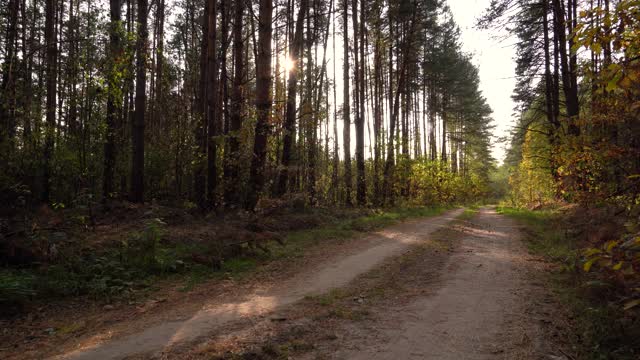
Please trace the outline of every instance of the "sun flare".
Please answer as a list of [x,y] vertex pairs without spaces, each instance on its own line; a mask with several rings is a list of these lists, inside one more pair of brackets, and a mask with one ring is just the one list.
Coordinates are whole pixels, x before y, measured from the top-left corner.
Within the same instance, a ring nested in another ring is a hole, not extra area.
[[285,57],[283,60],[283,65],[286,71],[289,72],[295,68],[295,61],[293,60],[289,57]]

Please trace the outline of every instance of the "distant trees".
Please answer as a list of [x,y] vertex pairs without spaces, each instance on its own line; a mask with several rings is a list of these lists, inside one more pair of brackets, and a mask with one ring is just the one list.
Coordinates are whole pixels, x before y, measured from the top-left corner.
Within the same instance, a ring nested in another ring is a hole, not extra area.
[[[517,189],[528,186],[544,196],[537,197],[516,192],[515,200],[532,199],[543,202],[560,199],[591,204],[595,203],[612,202],[632,207],[637,203],[640,186],[635,175],[640,172],[638,137],[638,94],[638,47],[629,44],[636,44],[640,38],[637,2],[626,0],[612,2],[608,0],[585,3],[574,0],[520,0],[495,2],[480,23],[485,26],[517,21],[524,26],[512,29],[518,40],[518,69],[519,81],[515,93],[520,105],[522,115],[513,136],[508,161]],[[547,180],[539,177],[540,170],[544,170]],[[536,173],[536,176],[526,176],[525,172]],[[579,52],[584,60],[578,61]],[[547,188],[541,189],[543,183]]]
[[309,204],[382,205],[396,200],[430,202],[451,200],[451,196],[435,197],[426,184],[446,183],[452,193],[470,194],[483,189],[482,175],[493,165],[488,152],[490,112],[478,88],[477,72],[459,46],[457,29],[446,3],[434,0],[403,1],[311,0],[280,1],[192,0],[110,0],[107,6],[81,0],[35,2],[7,0],[7,10],[2,15],[0,66],[2,86],[0,159],[5,170],[0,180],[3,191],[18,187],[28,189],[30,202],[73,203],[85,198],[107,200],[126,197],[135,203],[152,199],[196,206],[205,211],[225,207],[255,209],[261,198],[301,193]]

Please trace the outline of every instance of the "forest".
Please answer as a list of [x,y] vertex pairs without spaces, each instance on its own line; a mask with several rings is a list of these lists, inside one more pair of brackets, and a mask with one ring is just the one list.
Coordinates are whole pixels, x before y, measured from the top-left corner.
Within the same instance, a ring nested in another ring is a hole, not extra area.
[[[24,348],[0,346],[0,356],[43,358],[33,327],[45,327],[56,342],[67,345],[99,328],[98,314],[138,307],[174,306],[182,295],[165,292],[179,283],[185,294],[201,287],[228,294],[223,281],[235,281],[239,290],[246,274],[263,274],[270,265],[287,274],[286,262],[298,257],[315,264],[314,252],[326,247],[327,256],[345,256],[344,242],[415,219],[439,219],[466,207],[450,224],[457,237],[478,235],[458,222],[479,222],[496,233],[502,231],[482,204],[498,204],[497,216],[529,226],[529,247],[571,271],[561,288],[590,288],[572,293],[588,309],[604,309],[580,323],[574,333],[587,350],[573,350],[565,358],[631,359],[640,352],[640,73],[640,0],[492,0],[477,14],[476,29],[504,34],[515,49],[514,123],[507,139],[496,139],[494,114],[483,92],[478,60],[463,48],[461,30],[446,0],[0,0],[0,327],[7,343],[29,338]],[[264,345],[258,358],[283,358],[282,346],[271,355]],[[83,321],[61,326],[76,308]],[[494,158],[493,148],[506,145],[505,160]],[[48,346],[47,357],[63,350]],[[128,356],[113,349],[112,358]]]
[[[419,198],[429,202],[449,201],[486,192],[487,174],[492,162],[488,155],[491,111],[479,91],[477,69],[460,49],[458,30],[446,5],[440,1],[356,3],[325,1],[312,1],[249,4],[245,1],[158,3],[129,2],[23,3],[17,0],[6,5],[2,98],[2,183],[6,205],[42,203],[66,205],[122,199],[137,203],[154,200],[183,206],[186,202],[206,211],[240,208],[254,210],[260,199],[300,193],[311,204],[383,205],[399,199]],[[438,181],[444,189],[432,187]]]

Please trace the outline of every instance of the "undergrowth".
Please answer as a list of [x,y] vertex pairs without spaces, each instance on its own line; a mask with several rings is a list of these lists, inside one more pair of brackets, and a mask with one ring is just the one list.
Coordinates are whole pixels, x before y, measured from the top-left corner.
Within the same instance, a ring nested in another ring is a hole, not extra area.
[[470,208],[465,208],[463,212],[457,218],[461,220],[467,221],[471,219],[479,212],[477,207],[468,207]]
[[181,291],[189,291],[201,283],[216,277],[238,277],[253,271],[262,264],[278,259],[302,256],[307,248],[332,239],[347,239],[360,232],[368,232],[388,226],[407,218],[433,216],[442,213],[446,207],[405,207],[385,210],[370,210],[364,213],[355,211],[349,216],[331,216],[317,227],[283,233],[284,246],[272,245],[269,252],[247,249],[233,257],[211,266],[192,261],[194,257],[208,251],[200,245],[181,243],[166,243],[162,241],[165,233],[165,224],[158,219],[150,220],[141,231],[123,235],[121,241],[99,252],[76,250],[62,256],[56,263],[26,268],[0,268],[0,305],[11,313],[16,313],[26,304],[40,300],[79,296],[87,296],[91,299],[107,302],[122,298],[132,298],[140,290],[148,290],[160,280],[172,277],[183,284]]
[[558,264],[560,270],[550,275],[550,282],[559,299],[571,310],[574,327],[569,335],[579,359],[600,360],[615,360],[638,359],[638,328],[634,329],[619,307],[613,306],[604,297],[598,296],[601,286],[607,286],[593,281],[581,269],[581,251],[578,240],[571,236],[559,212],[552,210],[544,210],[534,211],[504,207],[499,207],[498,212],[513,218],[526,226],[528,246],[532,253],[542,256]]

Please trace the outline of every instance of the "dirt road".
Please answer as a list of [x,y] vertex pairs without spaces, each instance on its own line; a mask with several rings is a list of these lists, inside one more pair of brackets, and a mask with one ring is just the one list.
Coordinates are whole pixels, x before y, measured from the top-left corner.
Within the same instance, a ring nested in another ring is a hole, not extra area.
[[539,279],[541,262],[528,254],[522,241],[518,225],[490,208],[483,208],[471,219],[456,219],[463,210],[452,211],[440,216],[406,222],[349,242],[350,246],[334,254],[319,254],[320,259],[304,268],[291,278],[268,287],[238,294],[226,302],[211,302],[188,318],[169,319],[140,332],[103,343],[83,344],[57,357],[67,359],[184,359],[394,359],[471,359],[568,359],[551,338],[554,301],[546,287]]
[[118,359],[138,354],[146,354],[152,356],[172,347],[201,338],[230,323],[248,318],[254,318],[283,308],[307,297],[321,294],[346,285],[358,276],[374,268],[386,259],[399,255],[408,248],[449,223],[463,211],[455,210],[440,216],[406,222],[369,235],[357,241],[361,244],[354,253],[335,256],[327,253],[327,260],[315,268],[308,269],[293,278],[268,289],[261,289],[243,295],[226,303],[208,304],[192,316],[185,319],[173,319],[151,327],[139,333],[100,344],[80,344],[76,350],[56,356],[65,359]]
[[388,309],[376,321],[375,330],[364,335],[359,333],[360,340],[345,343],[330,357],[342,359],[437,359],[443,360],[474,359],[554,359],[563,359],[558,355],[553,355],[546,342],[538,317],[533,316],[529,297],[535,292],[530,283],[532,279],[527,274],[531,259],[521,241],[518,228],[514,222],[490,209],[482,209],[470,224],[461,228],[461,242],[440,275],[440,288],[434,294],[417,297],[407,304]]

